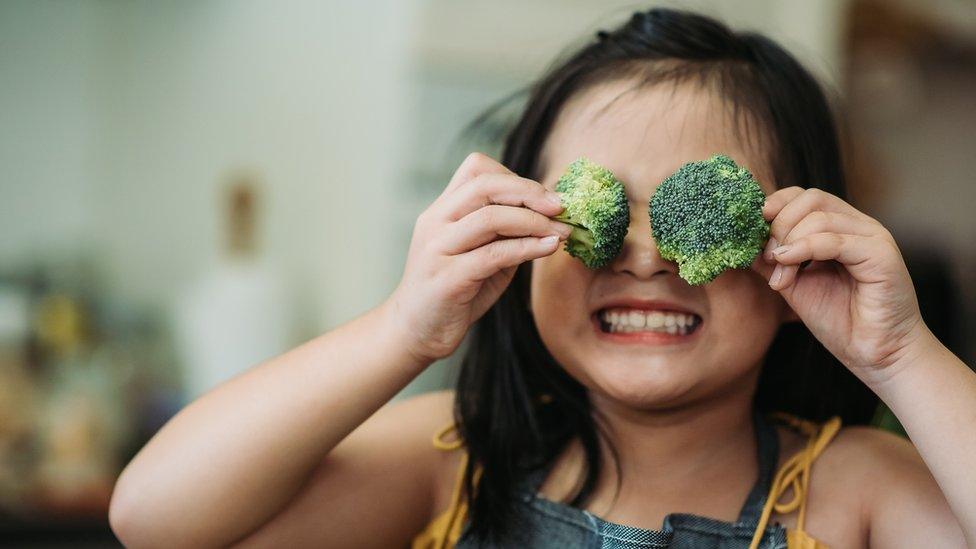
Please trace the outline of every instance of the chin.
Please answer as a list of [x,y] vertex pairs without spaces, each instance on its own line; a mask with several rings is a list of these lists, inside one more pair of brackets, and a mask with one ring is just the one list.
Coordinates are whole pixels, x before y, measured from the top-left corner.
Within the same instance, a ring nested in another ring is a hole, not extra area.
[[658,410],[680,406],[699,397],[708,380],[701,377],[701,372],[689,368],[665,357],[638,362],[621,360],[619,364],[603,362],[598,370],[581,372],[582,375],[570,374],[584,384],[593,396],[598,396],[631,409],[648,410]]

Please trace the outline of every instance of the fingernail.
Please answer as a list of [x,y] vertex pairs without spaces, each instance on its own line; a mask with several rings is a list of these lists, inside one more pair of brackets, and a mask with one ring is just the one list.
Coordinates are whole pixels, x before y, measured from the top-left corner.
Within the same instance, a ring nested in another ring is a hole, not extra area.
[[772,287],[776,286],[780,281],[782,275],[783,265],[777,265],[774,269],[769,281],[769,285]]
[[555,222],[553,228],[563,239],[568,238],[571,233],[573,228],[569,225],[563,223]]
[[559,236],[555,235],[550,235],[540,239],[540,244],[544,247],[551,247],[555,245],[559,240]]
[[772,250],[773,255],[779,255],[789,251],[791,247],[789,246],[791,245],[784,245],[776,248]]
[[546,191],[546,199],[556,205],[562,206],[562,199],[560,195],[550,191]]
[[765,249],[763,256],[768,260],[772,260],[772,250],[778,247],[778,241],[774,237],[770,237]]

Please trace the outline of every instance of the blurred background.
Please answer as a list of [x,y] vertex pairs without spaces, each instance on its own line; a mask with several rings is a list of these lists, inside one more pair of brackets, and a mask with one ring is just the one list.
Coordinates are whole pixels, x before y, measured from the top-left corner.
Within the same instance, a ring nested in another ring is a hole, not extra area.
[[[0,546],[114,546],[106,521],[107,500],[119,469],[157,428],[190,399],[243,369],[352,318],[383,300],[399,279],[414,218],[435,197],[465,154],[476,148],[496,155],[498,137],[519,107],[517,98],[475,134],[463,130],[483,110],[523,88],[563,52],[652,4],[629,1],[517,0],[228,1],[176,2],[3,0],[0,4]],[[901,244],[916,283],[926,321],[955,352],[974,365],[976,239],[976,4],[968,0],[744,0],[731,3],[717,0],[663,3],[694,9],[770,35],[796,54],[828,87],[837,104],[851,160],[853,203],[888,226]],[[444,386],[451,378],[457,359],[447,359],[406,388],[404,396]]]

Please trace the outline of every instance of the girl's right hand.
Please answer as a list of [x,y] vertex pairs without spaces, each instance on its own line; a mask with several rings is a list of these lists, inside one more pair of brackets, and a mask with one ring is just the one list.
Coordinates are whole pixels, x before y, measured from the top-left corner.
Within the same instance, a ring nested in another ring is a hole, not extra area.
[[451,354],[459,345],[470,326],[492,306],[511,281],[518,264],[555,253],[560,241],[568,237],[571,227],[548,218],[562,212],[559,195],[546,190],[540,183],[517,176],[499,163],[482,154],[472,153],[464,160],[441,195],[417,218],[402,280],[387,303],[392,318],[390,325],[402,330],[407,348],[413,358],[425,365]]

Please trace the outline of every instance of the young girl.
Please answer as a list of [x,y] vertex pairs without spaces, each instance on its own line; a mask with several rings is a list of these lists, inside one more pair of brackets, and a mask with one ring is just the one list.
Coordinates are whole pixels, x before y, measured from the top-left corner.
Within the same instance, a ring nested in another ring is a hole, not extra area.
[[[111,522],[120,539],[131,546],[413,547],[962,547],[976,539],[976,375],[934,338],[920,316],[911,280],[889,231],[844,201],[844,181],[833,122],[818,84],[785,51],[761,35],[732,32],[710,19],[682,12],[654,9],[591,42],[536,83],[521,118],[506,140],[502,163],[474,153],[459,167],[443,193],[418,219],[402,281],[387,301],[364,316],[233,379],[190,405],[157,434],[121,475],[112,504]],[[677,276],[676,264],[661,259],[651,236],[647,202],[656,186],[680,165],[725,153],[754,172],[768,196],[763,213],[772,224],[770,243],[751,269],[727,271],[708,285],[690,286]],[[570,228],[549,219],[562,209],[552,190],[564,167],[581,155],[612,169],[628,188],[632,220],[623,250],[608,267],[593,271],[559,249]],[[383,405],[434,360],[451,354],[474,327],[456,390]],[[893,410],[915,444],[865,426],[880,398]]]

